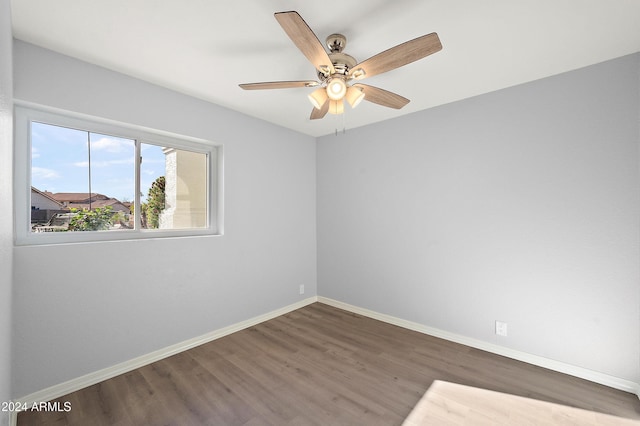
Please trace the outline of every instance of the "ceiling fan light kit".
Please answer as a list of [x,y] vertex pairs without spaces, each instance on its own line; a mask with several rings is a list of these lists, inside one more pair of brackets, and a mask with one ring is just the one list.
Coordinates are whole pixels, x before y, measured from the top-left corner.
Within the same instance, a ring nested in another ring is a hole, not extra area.
[[321,109],[324,104],[328,99],[328,95],[325,87],[320,88],[315,90],[315,91],[308,95],[309,100],[316,109]]
[[345,80],[341,77],[334,77],[336,76],[330,78],[327,82],[326,88],[328,97],[333,100],[341,100],[347,92],[347,86]]
[[392,70],[423,58],[442,49],[437,33],[431,33],[395,46],[359,63],[351,56],[343,52],[346,45],[346,37],[341,34],[332,34],[325,40],[330,53],[328,53],[315,34],[296,11],[275,13],[275,18],[289,37],[316,69],[319,81],[287,81],[239,84],[242,89],[249,90],[272,89],[321,86],[307,96],[314,107],[310,119],[321,119],[327,114],[343,114],[345,98],[353,109],[363,100],[392,108],[399,109],[408,103],[408,99],[394,93],[372,86],[360,84],[349,85],[350,80],[359,80]]
[[364,99],[365,95],[363,90],[358,87],[352,86],[347,89],[345,98],[352,108],[354,108]]

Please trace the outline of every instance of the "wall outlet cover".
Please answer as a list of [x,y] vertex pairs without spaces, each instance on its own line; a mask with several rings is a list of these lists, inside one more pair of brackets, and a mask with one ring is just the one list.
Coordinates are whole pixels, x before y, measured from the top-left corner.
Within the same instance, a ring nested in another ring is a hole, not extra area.
[[507,324],[506,322],[496,321],[495,324],[495,333],[500,336],[507,336]]

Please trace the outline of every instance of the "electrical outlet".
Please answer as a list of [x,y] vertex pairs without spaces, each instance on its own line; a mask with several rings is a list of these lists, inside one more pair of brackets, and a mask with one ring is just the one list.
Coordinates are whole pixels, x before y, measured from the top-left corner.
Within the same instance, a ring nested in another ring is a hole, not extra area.
[[495,321],[495,331],[496,335],[503,336],[507,337],[507,322]]
[[305,293],[305,291],[304,284],[303,284],[299,286],[299,294],[301,295]]

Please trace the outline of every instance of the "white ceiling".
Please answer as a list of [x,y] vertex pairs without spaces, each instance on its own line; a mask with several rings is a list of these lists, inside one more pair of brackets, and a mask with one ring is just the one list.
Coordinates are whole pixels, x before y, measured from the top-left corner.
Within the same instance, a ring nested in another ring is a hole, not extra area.
[[[13,34],[19,39],[227,107],[312,136],[326,135],[344,127],[353,128],[563,72],[640,51],[640,0],[361,0],[320,2],[281,0],[91,0],[12,0]],[[347,36],[346,52],[360,61],[403,42],[431,32],[437,32],[443,45],[443,50],[422,60],[363,81],[407,97],[412,101],[400,111],[365,102],[341,116],[328,115],[322,120],[308,120],[312,108],[305,95],[314,89],[307,88],[257,91],[242,91],[237,84],[264,81],[316,79],[315,70],[290,40],[274,18],[273,12],[297,10],[323,43],[328,34],[339,32]]]

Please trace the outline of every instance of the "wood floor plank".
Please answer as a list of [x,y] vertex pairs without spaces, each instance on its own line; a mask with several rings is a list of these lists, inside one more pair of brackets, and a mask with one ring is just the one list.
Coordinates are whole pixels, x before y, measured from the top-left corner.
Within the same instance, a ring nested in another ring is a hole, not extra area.
[[633,419],[640,419],[640,402],[636,396],[583,380],[364,317],[319,303],[315,303],[300,309],[57,399],[58,403],[71,402],[72,412],[23,412],[18,415],[18,425],[192,425],[295,426],[328,425],[401,425],[435,379]]

